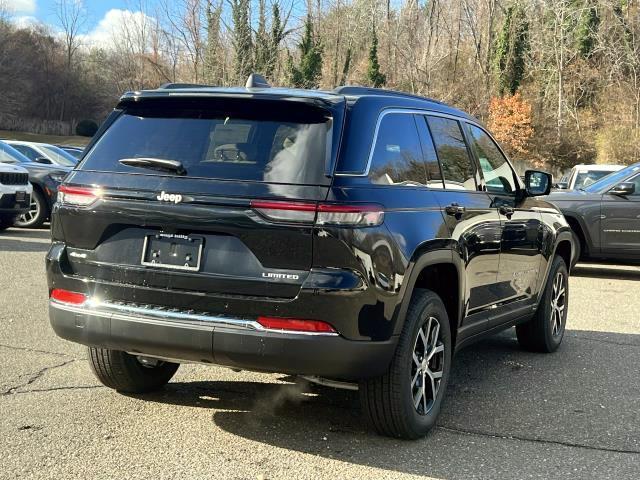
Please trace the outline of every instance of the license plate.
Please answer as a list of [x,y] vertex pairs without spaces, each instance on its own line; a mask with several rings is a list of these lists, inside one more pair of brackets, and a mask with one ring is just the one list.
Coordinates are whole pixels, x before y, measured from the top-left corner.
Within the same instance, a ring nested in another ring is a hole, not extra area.
[[199,271],[204,241],[203,237],[198,237],[160,233],[146,236],[144,241],[141,264],[147,266],[170,269],[189,271]]
[[25,191],[18,191],[17,193],[16,191],[15,197],[16,203],[25,203],[27,199],[27,196]]

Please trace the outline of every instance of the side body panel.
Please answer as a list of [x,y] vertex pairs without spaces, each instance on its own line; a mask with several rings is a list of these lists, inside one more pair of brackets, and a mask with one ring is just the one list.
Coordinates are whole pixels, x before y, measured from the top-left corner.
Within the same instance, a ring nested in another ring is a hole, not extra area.
[[[633,195],[622,196],[604,193],[602,197],[602,253],[606,255],[612,255],[618,258],[640,258],[640,191],[636,191]],[[640,185],[640,174],[627,181]]]

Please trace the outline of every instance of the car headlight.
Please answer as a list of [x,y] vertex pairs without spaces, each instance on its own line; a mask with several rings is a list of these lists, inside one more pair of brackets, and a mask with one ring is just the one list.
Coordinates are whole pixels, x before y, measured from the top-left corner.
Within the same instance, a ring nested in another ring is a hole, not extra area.
[[53,173],[49,174],[49,178],[58,184],[63,182],[67,175],[67,173],[57,172],[59,173]]

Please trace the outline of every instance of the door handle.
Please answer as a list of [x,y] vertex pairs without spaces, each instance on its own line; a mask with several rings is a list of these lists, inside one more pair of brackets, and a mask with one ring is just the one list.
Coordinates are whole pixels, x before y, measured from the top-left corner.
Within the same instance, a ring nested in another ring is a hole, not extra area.
[[514,211],[515,211],[513,207],[503,205],[499,207],[499,213],[509,218],[513,215]]
[[457,216],[462,215],[465,211],[465,207],[460,205],[456,203],[453,203],[445,207],[445,212],[449,215],[453,216]]

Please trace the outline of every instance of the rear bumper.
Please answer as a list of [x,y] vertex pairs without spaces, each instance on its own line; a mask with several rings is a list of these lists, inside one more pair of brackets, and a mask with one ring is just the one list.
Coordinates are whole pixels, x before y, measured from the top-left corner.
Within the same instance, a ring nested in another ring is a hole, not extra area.
[[51,324],[57,335],[68,340],[90,346],[121,350],[133,353],[170,359],[214,364],[248,370],[303,375],[310,375],[349,380],[354,380],[380,375],[386,371],[396,347],[397,338],[382,342],[349,340],[337,334],[299,333],[263,330],[253,320],[172,312],[115,305],[74,306],[51,301],[49,308]]

